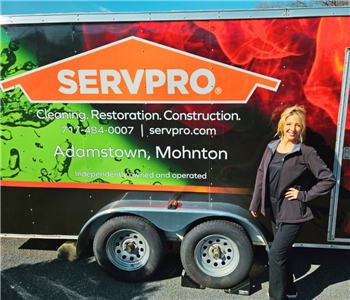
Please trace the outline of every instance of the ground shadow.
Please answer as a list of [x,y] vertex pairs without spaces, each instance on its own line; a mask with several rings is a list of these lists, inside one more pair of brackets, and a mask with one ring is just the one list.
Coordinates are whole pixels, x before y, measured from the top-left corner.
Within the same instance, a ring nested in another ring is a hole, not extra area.
[[[295,272],[297,288],[299,292],[299,298],[305,300],[309,300],[313,299],[319,295],[328,287],[335,284],[350,280],[350,256],[348,250],[330,249],[295,248],[294,248],[292,250],[292,258]],[[251,281],[251,295],[262,289],[262,284],[268,282],[268,258],[267,253],[263,247],[256,247],[254,265],[250,273]]]
[[[165,287],[159,282],[181,277],[182,268],[181,261],[176,249],[172,249],[166,256],[163,265],[157,274],[150,281],[133,283],[117,281],[105,274],[97,264],[90,246],[79,261],[70,262],[65,260],[53,259],[52,251],[45,251],[44,256],[48,253],[48,260],[44,262],[31,262],[30,258],[26,259],[26,264],[21,264],[1,271],[1,299],[7,300],[28,299],[95,299],[99,300],[120,299],[129,299],[134,300],[152,298],[156,292]],[[292,248],[292,254],[300,299],[307,300],[313,299],[322,293],[329,286],[349,280],[350,276],[349,268],[350,258],[348,250],[297,248]],[[268,283],[268,273],[267,254],[264,247],[256,247],[254,264],[250,274],[252,300],[254,295],[263,289],[263,285]],[[16,259],[16,255],[20,256],[22,249],[35,249],[33,241],[19,246],[18,254],[9,256],[9,259]],[[50,249],[54,250],[60,243],[40,241],[38,248]],[[216,294],[217,290],[207,289],[200,294],[206,295],[212,292]]]
[[[182,268],[180,259],[178,255],[170,252],[166,256],[162,267],[156,275],[150,280],[146,282],[136,282],[134,283],[118,281],[110,277],[102,271],[94,258],[91,245],[86,250],[82,258],[76,261],[72,262],[56,259],[45,262],[30,264],[21,264],[15,267],[1,271],[1,299],[7,300],[28,299],[119,299],[147,299],[147,295],[156,292],[160,287],[148,284],[146,283],[180,277]],[[24,250],[48,250],[55,251],[62,243],[61,241],[49,240],[29,240],[19,247],[19,251]]]
[[[295,266],[295,272],[297,283],[297,289],[299,290],[300,298],[304,300],[310,300],[321,294],[329,286],[342,282],[350,280],[350,259],[349,250],[327,249],[295,248],[293,251],[293,261]],[[308,274],[306,273],[311,269],[312,265],[315,270]],[[348,290],[345,294],[349,295],[349,286]]]

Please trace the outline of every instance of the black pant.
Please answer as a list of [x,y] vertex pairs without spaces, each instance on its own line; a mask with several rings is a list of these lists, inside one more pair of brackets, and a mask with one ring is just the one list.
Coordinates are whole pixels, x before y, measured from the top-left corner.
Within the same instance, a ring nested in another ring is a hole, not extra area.
[[274,235],[274,240],[272,244],[268,255],[269,257],[269,294],[271,300],[285,300],[287,294],[292,295],[296,294],[296,289],[293,277],[293,269],[289,257],[291,248],[302,228],[304,223],[296,223],[292,224],[284,223],[278,224],[278,228],[276,228],[276,224],[272,222],[273,233]]

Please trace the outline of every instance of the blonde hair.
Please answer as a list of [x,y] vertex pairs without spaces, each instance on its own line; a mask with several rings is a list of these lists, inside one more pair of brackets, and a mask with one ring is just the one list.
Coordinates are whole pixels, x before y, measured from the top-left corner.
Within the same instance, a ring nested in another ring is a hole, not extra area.
[[281,115],[280,119],[278,123],[277,132],[275,136],[277,135],[282,139],[284,135],[284,129],[283,131],[286,121],[286,119],[290,116],[294,116],[298,122],[301,127],[300,141],[302,142],[305,137],[306,131],[306,118],[305,116],[306,112],[303,106],[300,106],[296,105],[292,107],[290,107],[285,109]]

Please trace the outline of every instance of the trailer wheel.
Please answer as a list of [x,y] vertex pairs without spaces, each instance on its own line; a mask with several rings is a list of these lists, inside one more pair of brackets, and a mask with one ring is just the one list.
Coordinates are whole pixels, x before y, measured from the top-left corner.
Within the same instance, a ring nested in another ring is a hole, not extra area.
[[190,277],[197,283],[206,287],[223,289],[232,287],[243,281],[248,275],[253,263],[253,248],[250,240],[241,226],[235,223],[221,220],[204,222],[194,228],[190,232],[186,234],[181,245],[181,249],[180,253],[183,266]]
[[122,216],[111,219],[103,224],[98,230],[95,237],[93,246],[94,254],[98,263],[108,274],[116,279],[124,281],[141,281],[149,278],[158,270],[163,260],[166,250],[166,242],[164,234],[157,229],[152,223],[145,219],[134,216]]

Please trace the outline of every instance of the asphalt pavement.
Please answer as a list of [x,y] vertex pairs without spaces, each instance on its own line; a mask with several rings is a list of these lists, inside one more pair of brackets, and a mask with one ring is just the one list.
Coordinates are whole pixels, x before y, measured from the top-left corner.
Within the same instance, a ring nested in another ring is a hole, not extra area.
[[[213,299],[217,300],[226,299],[267,299],[268,279],[267,255],[263,247],[255,247],[255,262],[250,274],[251,286],[251,296],[245,296],[225,293],[223,290],[186,288],[181,286],[181,275],[182,271],[181,262],[176,250],[168,253],[161,269],[152,279],[146,282],[132,283],[117,281],[105,274],[98,265],[90,248],[80,260],[71,262],[57,258],[57,249],[65,241],[57,240],[46,240],[1,238],[1,299],[6,300],[29,299],[41,299],[45,300],[58,299],[88,299],[105,300],[109,299],[136,300],[167,299],[171,300],[186,299],[196,300]],[[345,300],[350,299],[350,250],[298,248],[293,248],[292,252],[299,295],[297,299],[302,300],[320,299],[329,300]]]

